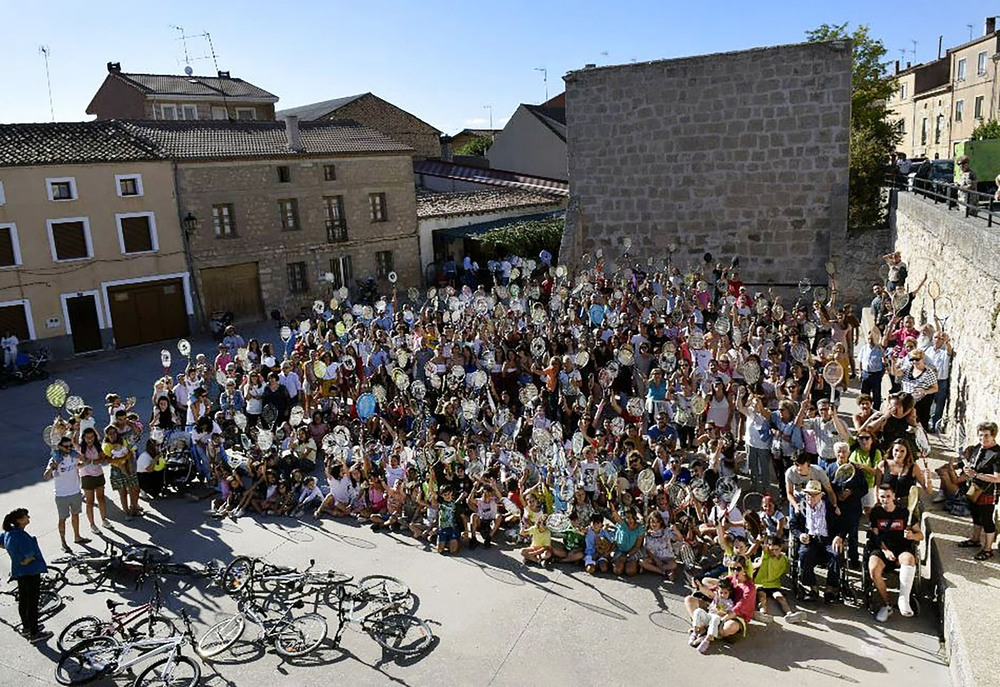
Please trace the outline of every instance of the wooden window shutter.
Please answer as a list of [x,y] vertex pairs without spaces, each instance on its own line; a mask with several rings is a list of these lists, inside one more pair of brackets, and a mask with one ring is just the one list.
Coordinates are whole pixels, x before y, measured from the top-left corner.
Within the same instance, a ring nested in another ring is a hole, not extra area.
[[9,227],[0,228],[0,267],[12,266],[16,264],[12,235]]
[[140,216],[136,217],[129,217],[120,219],[124,246],[126,253],[148,252],[153,250],[153,245],[149,217],[145,216]]
[[79,259],[89,257],[86,241],[84,222],[60,222],[52,225],[53,240],[55,244],[57,259],[62,260]]

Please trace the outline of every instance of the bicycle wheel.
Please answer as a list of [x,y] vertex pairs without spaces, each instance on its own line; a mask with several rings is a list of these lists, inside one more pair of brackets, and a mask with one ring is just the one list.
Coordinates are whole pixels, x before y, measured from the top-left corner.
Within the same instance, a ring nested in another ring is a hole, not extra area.
[[138,677],[135,682],[135,687],[150,685],[168,685],[172,687],[193,687],[198,684],[201,674],[200,666],[194,660],[189,657],[178,654],[173,657],[169,657],[156,662],[147,667]]
[[179,634],[173,622],[168,618],[161,616],[153,616],[139,623],[136,629],[145,636],[152,638],[163,639],[175,636]]
[[390,652],[403,655],[412,655],[417,654],[427,649],[434,638],[430,628],[426,622],[413,616],[398,614],[392,614],[376,620],[370,626],[370,634],[380,645]]
[[96,616],[84,616],[71,621],[62,631],[57,640],[57,646],[60,652],[66,652],[80,642],[84,640],[110,633],[110,628],[106,628],[104,622]]
[[358,582],[358,597],[364,600],[376,600],[387,603],[400,601],[409,596],[410,592],[408,585],[396,578],[382,575],[372,575],[361,578]]
[[47,566],[47,572],[43,574],[41,578],[42,586],[54,589],[58,588],[65,584],[66,584],[65,575],[61,567],[49,564]]
[[62,609],[64,602],[61,596],[57,592],[46,590],[41,590],[39,597],[39,618],[44,619],[50,617]]
[[209,658],[220,654],[229,649],[243,634],[246,622],[243,614],[237,614],[213,626],[198,639],[195,649],[199,656],[203,658]]
[[281,566],[277,566],[266,564],[263,570],[258,571],[258,579],[261,589],[269,593],[294,589],[305,581],[305,576],[292,568]]
[[100,636],[82,641],[61,656],[55,670],[55,677],[57,682],[62,685],[73,685],[84,684],[95,680],[113,669],[117,663],[120,652],[120,643],[112,637]]
[[97,583],[102,577],[101,565],[95,561],[93,564],[89,561],[80,561],[66,566],[63,576],[67,584],[73,586],[84,586]]
[[326,637],[328,629],[326,621],[320,614],[310,613],[290,620],[279,628],[275,638],[275,648],[278,654],[285,657],[293,657],[302,656],[316,649]]
[[353,576],[336,571],[331,570],[324,573],[306,573],[305,580],[309,585],[318,587],[339,586],[349,583],[353,580]]
[[250,580],[253,572],[254,562],[251,558],[244,556],[237,556],[226,568],[222,577],[222,587],[227,593],[234,594],[240,592]]

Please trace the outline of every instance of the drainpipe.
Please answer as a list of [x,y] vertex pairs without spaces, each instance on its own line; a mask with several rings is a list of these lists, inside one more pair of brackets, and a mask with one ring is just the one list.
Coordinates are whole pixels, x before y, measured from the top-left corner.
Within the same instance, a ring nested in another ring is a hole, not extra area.
[[193,264],[193,260],[188,233],[184,225],[185,212],[181,200],[178,166],[176,162],[172,162],[175,190],[178,223],[181,233],[185,259],[189,276],[188,283],[194,308],[195,321],[202,330],[206,330],[207,326],[196,275]]

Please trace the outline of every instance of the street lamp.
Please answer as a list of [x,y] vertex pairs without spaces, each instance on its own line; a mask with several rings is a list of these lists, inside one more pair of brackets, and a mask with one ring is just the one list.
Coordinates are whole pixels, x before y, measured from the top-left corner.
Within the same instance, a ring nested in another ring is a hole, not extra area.
[[186,216],[182,219],[182,223],[185,233],[189,236],[195,233],[198,227],[199,221],[191,212],[188,212]]

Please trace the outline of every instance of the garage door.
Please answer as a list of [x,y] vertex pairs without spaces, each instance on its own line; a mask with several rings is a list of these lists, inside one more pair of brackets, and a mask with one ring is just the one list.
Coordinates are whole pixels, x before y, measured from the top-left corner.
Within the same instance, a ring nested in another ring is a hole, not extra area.
[[159,281],[110,287],[108,293],[113,329],[117,347],[127,347],[160,340],[185,337],[189,332],[182,279],[171,279]]
[[258,263],[250,262],[220,267],[207,268],[200,270],[201,285],[206,311],[209,315],[216,311],[231,311],[237,320],[263,320],[263,311],[259,278]]

